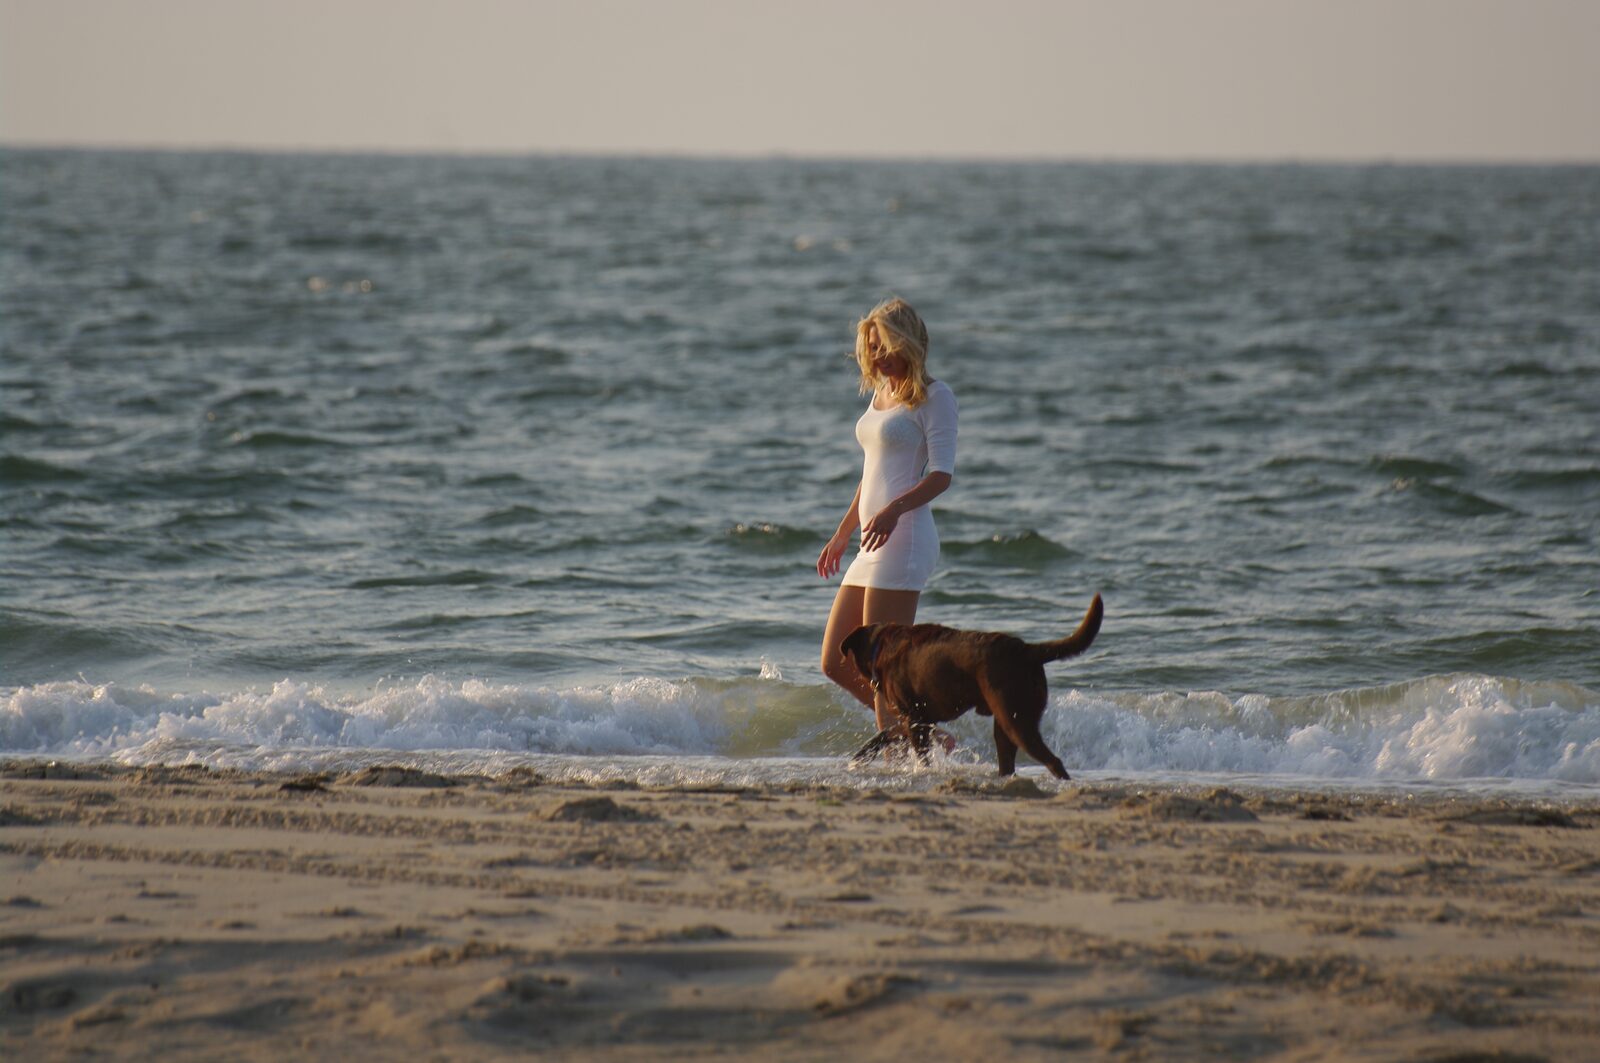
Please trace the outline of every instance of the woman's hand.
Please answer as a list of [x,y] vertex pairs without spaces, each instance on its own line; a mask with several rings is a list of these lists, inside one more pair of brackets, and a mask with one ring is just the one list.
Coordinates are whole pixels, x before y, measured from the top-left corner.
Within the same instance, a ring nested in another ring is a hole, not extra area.
[[848,536],[842,536],[835,534],[824,547],[817,561],[817,571],[819,576],[824,579],[828,579],[839,571],[843,554],[848,544]]
[[896,527],[900,514],[894,502],[882,510],[862,528],[862,551],[871,553],[883,546]]
[[871,552],[882,547],[888,540],[902,515],[927,504],[950,487],[953,478],[949,472],[935,471],[928,473],[917,485],[891,502],[862,527],[862,551]]

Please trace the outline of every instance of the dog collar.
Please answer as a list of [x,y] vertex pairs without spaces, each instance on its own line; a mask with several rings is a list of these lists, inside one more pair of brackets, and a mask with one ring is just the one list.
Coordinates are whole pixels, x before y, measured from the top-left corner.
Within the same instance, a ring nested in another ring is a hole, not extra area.
[[876,691],[881,689],[881,683],[877,673],[876,664],[882,648],[881,638],[875,645],[870,659],[868,663],[868,677],[872,688]]

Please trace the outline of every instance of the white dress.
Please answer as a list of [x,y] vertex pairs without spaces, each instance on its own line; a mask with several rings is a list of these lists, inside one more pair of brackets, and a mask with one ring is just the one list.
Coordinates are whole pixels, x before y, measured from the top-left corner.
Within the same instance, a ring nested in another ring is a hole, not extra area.
[[[887,410],[875,410],[871,403],[856,424],[856,437],[865,453],[858,514],[862,527],[896,498],[908,491],[931,471],[954,473],[958,407],[950,387],[936,380],[929,385],[926,402],[914,409],[899,404]],[[884,589],[921,591],[939,558],[939,540],[930,508],[926,504],[902,515],[886,542],[874,552],[859,551],[844,575],[842,584]]]

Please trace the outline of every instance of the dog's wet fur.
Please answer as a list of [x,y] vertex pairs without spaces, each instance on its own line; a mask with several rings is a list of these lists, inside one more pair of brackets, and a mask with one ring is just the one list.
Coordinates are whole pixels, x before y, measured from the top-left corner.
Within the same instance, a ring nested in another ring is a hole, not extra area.
[[865,762],[881,752],[906,743],[925,761],[935,724],[953,720],[971,709],[994,718],[993,732],[1000,776],[1013,775],[1019,746],[1061,780],[1070,778],[1065,768],[1040,737],[1039,724],[1049,696],[1044,664],[1082,653],[1093,643],[1101,625],[1104,604],[1097,593],[1075,633],[1061,640],[1030,644],[1008,634],[959,630],[935,624],[876,624],[860,626],[842,641],[841,650],[872,683],[877,697],[899,717],[899,724],[882,730],[852,756],[852,762]]

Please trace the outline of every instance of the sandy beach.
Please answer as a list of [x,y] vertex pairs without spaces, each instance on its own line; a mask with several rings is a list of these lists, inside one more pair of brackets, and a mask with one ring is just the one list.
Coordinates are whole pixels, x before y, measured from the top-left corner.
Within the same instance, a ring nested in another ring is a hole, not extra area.
[[1600,805],[1066,784],[956,776],[926,794],[809,788],[652,789],[555,785],[525,771],[491,779],[446,778],[395,767],[333,777],[15,762],[0,764],[0,1058],[91,1058],[678,1059],[969,1059],[1578,1060],[1600,1052]]

